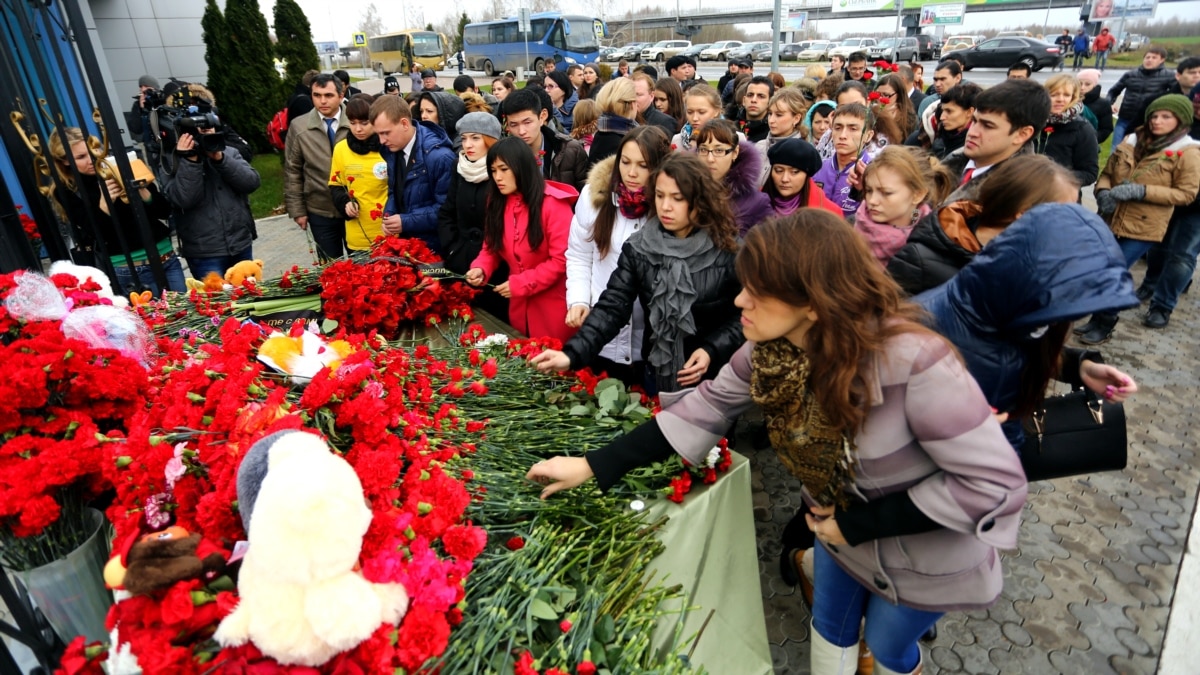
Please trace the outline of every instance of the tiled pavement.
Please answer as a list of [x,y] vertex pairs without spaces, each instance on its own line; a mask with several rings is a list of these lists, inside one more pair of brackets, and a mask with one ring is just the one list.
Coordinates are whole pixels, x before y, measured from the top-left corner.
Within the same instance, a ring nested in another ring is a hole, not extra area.
[[[1141,308],[1124,311],[1113,340],[1101,348],[1107,361],[1131,373],[1141,389],[1126,405],[1130,442],[1128,467],[1123,471],[1032,484],[1017,549],[1005,553],[1006,584],[1001,598],[990,610],[950,614],[939,623],[939,635],[927,651],[927,673],[1087,673],[1151,674],[1157,670],[1186,539],[1197,501],[1198,467],[1193,427],[1200,389],[1195,382],[1200,351],[1200,290],[1183,296],[1167,330],[1155,331],[1140,326]],[[770,644],[777,674],[808,673],[809,616],[794,590],[782,582],[777,571],[780,532],[795,511],[798,485],[770,451],[753,452],[747,439],[738,448],[752,459],[754,488],[754,513],[758,530],[761,587]],[[256,255],[266,260],[267,274],[278,274],[293,263],[307,264],[311,260],[306,239],[286,216],[260,221]],[[1140,263],[1134,270],[1135,278],[1142,275]]]

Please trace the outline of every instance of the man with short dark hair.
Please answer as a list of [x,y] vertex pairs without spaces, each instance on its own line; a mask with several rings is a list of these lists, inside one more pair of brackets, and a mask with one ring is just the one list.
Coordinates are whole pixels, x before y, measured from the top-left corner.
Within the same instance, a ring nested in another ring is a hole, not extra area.
[[696,74],[696,62],[692,57],[682,54],[678,54],[667,60],[665,64],[665,69],[670,77],[682,83],[694,79]]
[[[723,103],[727,105],[732,102],[736,92],[734,89],[736,82],[736,77],[727,82],[721,93]],[[737,59],[738,70],[736,74],[740,75],[745,74],[753,76],[754,63],[748,59]]]
[[866,68],[867,57],[865,52],[858,51],[851,54],[848,60],[846,70],[848,77],[847,81],[857,81],[864,85],[871,92],[875,85],[873,73]]
[[962,71],[960,63],[956,60],[949,59],[939,63],[934,72],[932,88],[932,92],[923,99],[917,110],[917,116],[920,120],[928,106],[936,104],[941,94],[962,81]]
[[335,208],[328,186],[333,147],[350,133],[350,125],[342,111],[343,93],[342,82],[330,74],[318,74],[311,82],[311,98],[314,108],[307,113],[298,117],[290,124],[285,143],[284,182],[284,196],[287,213],[302,230],[307,229],[311,232],[319,257],[324,260],[340,257],[343,253],[345,234],[345,217]]
[[1065,66],[1065,58],[1071,47],[1073,42],[1069,29],[1063,29],[1063,33],[1054,40],[1054,44],[1059,47],[1059,54],[1061,58],[1053,70],[1062,71]]
[[501,104],[501,113],[509,135],[519,138],[529,146],[536,156],[546,178],[570,185],[580,191],[587,179],[588,158],[587,153],[580,141],[555,131],[547,125],[549,113],[538,94],[527,89],[520,89],[510,93]]
[[556,71],[556,59],[553,57],[546,59],[543,63],[543,74],[548,74]]
[[495,112],[499,104],[499,100],[495,96],[488,92],[480,92],[472,76],[466,75],[458,75],[453,82],[453,88],[456,94],[461,97],[464,93],[474,93],[480,95]]
[[741,102],[741,113],[736,122],[749,141],[756,142],[766,139],[769,134],[769,128],[767,122],[767,112],[769,102],[774,93],[774,85],[768,77],[762,76],[755,76],[748,82],[745,93]]
[[571,64],[566,68],[566,73],[571,84],[574,89],[577,91],[584,81],[584,74],[583,67],[578,64]]
[[344,98],[348,99],[357,94],[362,93],[361,90],[351,85],[351,80],[348,71],[341,69],[333,71],[333,75],[343,83],[343,89],[345,93]]
[[437,230],[438,214],[448,191],[458,161],[451,140],[439,124],[413,121],[410,107],[400,96],[381,96],[373,102],[368,113],[381,146],[380,153],[387,166],[388,198],[383,210],[383,230],[386,235],[423,239],[434,252],[441,253],[441,245]]
[[[1166,52],[1162,47],[1151,46],[1144,55],[1142,64],[1139,68],[1125,72],[1118,81],[1109,91],[1109,98],[1113,105],[1113,112],[1117,114],[1112,137],[1112,147],[1117,147],[1123,140],[1127,132],[1139,126],[1145,118],[1144,112],[1151,102],[1166,92],[1175,80],[1171,72],[1163,67],[1166,57]],[[1123,92],[1124,97],[1119,107],[1115,104]]]
[[831,76],[840,74],[844,79],[850,79],[846,71],[846,58],[839,54],[835,54],[830,57],[831,66],[827,73],[827,76]]
[[1175,81],[1168,89],[1166,93],[1174,93],[1189,96],[1193,87],[1200,83],[1200,57],[1190,56],[1180,60],[1177,65],[1175,73]]
[[727,66],[727,70],[718,81],[717,88],[718,93],[724,92],[728,83],[735,79],[739,73],[740,67],[740,60],[731,58],[728,62]]
[[421,71],[422,85],[421,91],[427,92],[440,91],[445,91],[438,83],[436,71],[430,68],[427,68]]
[[978,189],[984,176],[996,166],[1016,154],[1028,151],[1031,140],[1049,119],[1051,104],[1049,95],[1043,86],[1032,80],[1007,80],[982,91],[975,99],[975,109],[964,147],[943,159],[942,164],[960,178],[958,187],[943,203],[964,200],[977,201]]
[[1007,73],[1007,79],[1011,80],[1022,79],[1030,79],[1032,72],[1031,68],[1027,63],[1019,62],[1009,66]]
[[1078,71],[1086,64],[1085,61],[1088,55],[1091,41],[1087,33],[1085,28],[1080,28],[1072,42],[1072,48],[1074,53],[1073,66],[1073,71]]

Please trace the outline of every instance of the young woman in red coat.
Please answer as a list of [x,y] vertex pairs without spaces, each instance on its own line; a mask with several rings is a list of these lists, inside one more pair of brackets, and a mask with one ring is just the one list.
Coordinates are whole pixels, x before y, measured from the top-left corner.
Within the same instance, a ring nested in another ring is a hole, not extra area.
[[487,163],[491,176],[487,199],[488,208],[484,216],[484,245],[466,275],[467,282],[476,286],[482,285],[503,260],[510,269],[508,280],[496,286],[495,291],[510,300],[509,324],[530,337],[550,336],[566,342],[576,331],[566,325],[563,318],[566,313],[566,251],[577,192],[573,187],[544,179],[539,167],[539,161],[523,141],[513,137],[498,141],[487,153]]

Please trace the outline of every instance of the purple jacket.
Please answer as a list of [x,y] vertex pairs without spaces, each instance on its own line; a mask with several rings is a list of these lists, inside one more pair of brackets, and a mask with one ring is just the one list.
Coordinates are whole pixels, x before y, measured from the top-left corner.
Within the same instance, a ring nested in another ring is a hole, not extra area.
[[[908,333],[889,339],[886,358],[877,359],[873,367],[868,417],[856,439],[855,484],[848,488],[851,498],[867,502],[904,490],[920,511],[943,527],[932,531],[827,548],[839,565],[868,589],[890,602],[929,611],[943,612],[983,608],[992,605],[1004,587],[998,550],[1015,548],[1027,485],[1020,461],[992,416],[986,399],[945,338],[930,333]],[[661,394],[664,409],[657,417],[659,427],[677,453],[692,463],[700,462],[737,418],[752,405],[749,392],[753,343],[747,342],[715,378],[687,391]]]
[[[813,177],[814,182],[821,187],[826,196],[843,210],[844,217],[848,220],[852,219],[861,203],[851,197],[852,189],[848,181],[850,166],[842,171],[838,171],[836,155],[823,162],[821,169]],[[869,157],[864,154],[863,161],[869,161]]]
[[739,154],[725,177],[724,182],[729,191],[736,223],[742,236],[750,229],[774,214],[767,194],[761,191],[759,181],[765,159],[755,144],[739,136]]

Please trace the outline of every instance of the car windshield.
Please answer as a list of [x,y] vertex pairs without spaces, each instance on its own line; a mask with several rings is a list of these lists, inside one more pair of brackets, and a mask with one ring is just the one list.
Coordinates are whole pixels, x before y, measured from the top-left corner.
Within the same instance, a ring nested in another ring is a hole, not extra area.
[[842,42],[840,46],[856,46],[860,45],[860,39],[856,38],[850,38],[852,39],[847,39]]
[[876,47],[892,47],[895,43],[895,38],[887,38],[877,43]]
[[443,47],[440,38],[437,34],[425,33],[418,33],[412,35],[414,47],[413,54],[418,57],[429,57],[442,55],[443,51]]

